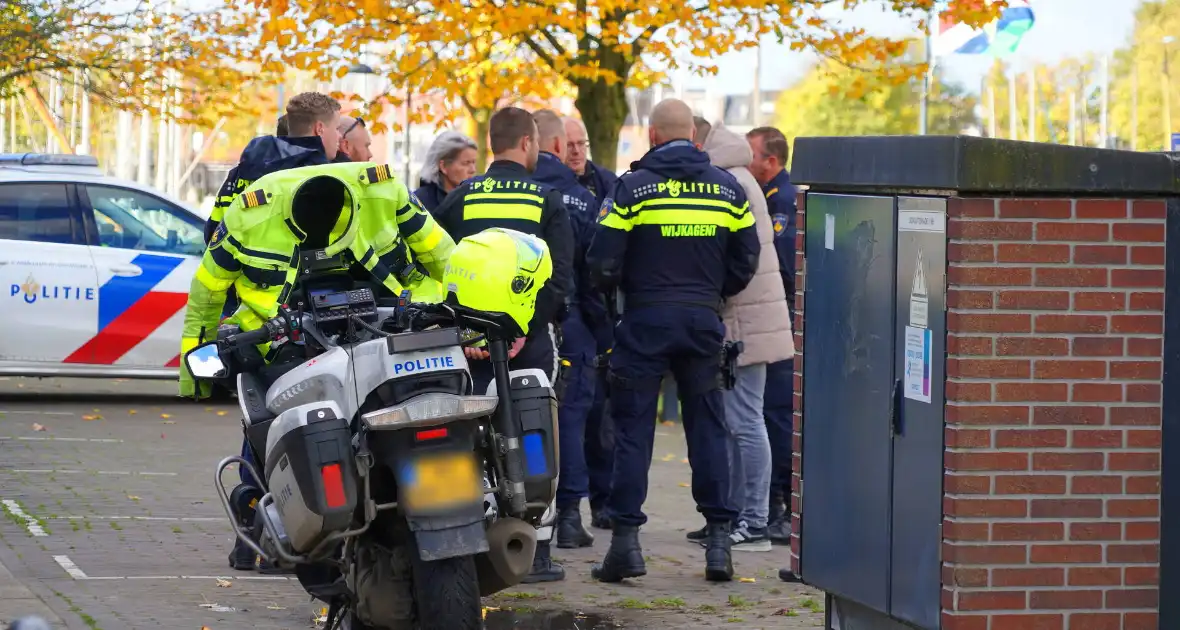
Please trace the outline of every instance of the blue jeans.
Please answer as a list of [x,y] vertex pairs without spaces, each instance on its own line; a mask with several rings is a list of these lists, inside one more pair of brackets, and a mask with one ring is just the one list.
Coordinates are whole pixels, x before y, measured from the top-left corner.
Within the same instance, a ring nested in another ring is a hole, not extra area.
[[730,502],[739,512],[738,521],[744,521],[749,528],[763,529],[767,524],[772,466],[770,445],[763,415],[763,401],[766,384],[767,364],[755,364],[738,368],[735,388],[724,392],[725,419],[730,435],[728,443],[730,460]]

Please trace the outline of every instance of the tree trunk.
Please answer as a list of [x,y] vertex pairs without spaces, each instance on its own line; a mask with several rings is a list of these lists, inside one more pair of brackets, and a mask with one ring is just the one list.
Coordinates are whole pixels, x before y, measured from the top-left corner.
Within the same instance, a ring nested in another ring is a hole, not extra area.
[[481,174],[485,172],[488,164],[487,158],[489,149],[488,144],[490,125],[491,110],[476,110],[470,112],[475,123],[475,135],[474,139],[477,145],[477,173]]
[[587,128],[588,138],[592,157],[596,163],[612,171],[616,171],[616,166],[620,133],[628,112],[628,107],[624,83],[620,81],[612,83],[600,79],[592,81],[586,80],[574,81],[578,91],[575,104]]

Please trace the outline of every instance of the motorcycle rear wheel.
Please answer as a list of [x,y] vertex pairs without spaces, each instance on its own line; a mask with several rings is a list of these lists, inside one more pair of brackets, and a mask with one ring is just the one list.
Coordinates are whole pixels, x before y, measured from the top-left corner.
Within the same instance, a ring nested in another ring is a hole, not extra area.
[[457,557],[434,561],[423,561],[415,543],[412,555],[412,577],[418,630],[479,630],[482,626],[482,608],[475,562],[472,556]]

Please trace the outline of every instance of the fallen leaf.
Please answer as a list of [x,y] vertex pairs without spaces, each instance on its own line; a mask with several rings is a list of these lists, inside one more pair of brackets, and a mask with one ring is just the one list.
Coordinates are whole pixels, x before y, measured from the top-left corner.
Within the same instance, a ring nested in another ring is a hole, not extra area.
[[219,416],[223,416],[227,415],[227,411],[221,410],[222,411],[218,411],[217,414]]
[[44,426],[37,423],[34,423],[31,425],[31,429],[36,432],[40,432],[48,430]]
[[229,580],[221,578],[216,578],[216,586],[224,588],[228,588],[232,586],[232,582]]
[[681,463],[683,464],[687,464],[689,463],[689,459],[687,458],[682,458]]
[[683,482],[682,482],[678,485],[681,487],[687,488],[691,487],[689,483]]
[[213,408],[211,407],[205,407],[204,410],[208,412],[209,411],[213,411]]
[[755,583],[757,579],[750,577],[740,577],[738,582],[745,583]]
[[92,421],[99,420],[103,419],[101,415],[83,415],[82,418],[85,421]]
[[674,426],[676,422],[669,420],[665,420],[660,423],[664,426]]
[[133,415],[137,414],[137,410],[133,409],[132,409],[128,411],[129,415]]
[[166,419],[171,418],[171,415],[166,413],[162,413],[161,415],[160,413],[160,417]]
[[772,613],[772,616],[787,616],[791,611],[790,609],[786,608],[782,608]]
[[672,461],[675,459],[675,455],[672,453],[668,453],[663,457],[661,461],[668,462]]
[[139,501],[141,497],[134,495],[127,495],[127,498],[133,501]]

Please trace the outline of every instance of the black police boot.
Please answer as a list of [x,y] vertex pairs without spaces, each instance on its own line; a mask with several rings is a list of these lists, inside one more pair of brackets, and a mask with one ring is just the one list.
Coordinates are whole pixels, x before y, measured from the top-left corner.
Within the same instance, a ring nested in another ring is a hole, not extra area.
[[644,576],[646,572],[645,563],[639,541],[639,528],[634,526],[626,526],[616,525],[613,530],[611,543],[603,562],[592,567],[591,574],[592,578],[599,581],[609,583],[618,582],[624,579]]
[[555,526],[556,530],[557,547],[563,549],[570,549],[588,547],[593,546],[594,536],[584,528],[578,506],[573,506],[559,509]]
[[730,523],[709,523],[707,527],[707,542],[705,554],[706,563],[705,576],[708,581],[731,581],[734,571],[732,563],[731,542],[730,536],[732,529]]
[[521,582],[525,584],[552,582],[564,580],[565,574],[564,568],[559,564],[552,561],[550,541],[538,541],[531,572]]
[[607,530],[612,530],[612,523],[605,507],[596,508],[591,505],[591,527],[596,529]]
[[[255,529],[255,506],[264,493],[250,484],[239,484],[231,493],[230,498],[231,511],[238,526],[250,532],[254,537]],[[255,570],[256,554],[249,546],[235,536],[235,544],[229,555],[229,565],[232,569],[242,571],[250,571]]]

